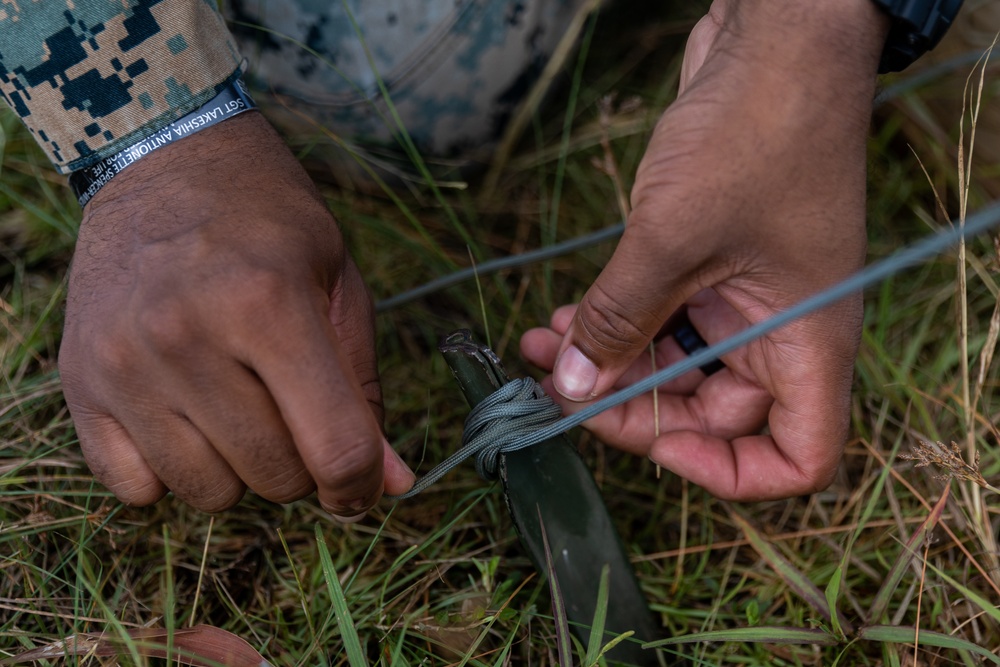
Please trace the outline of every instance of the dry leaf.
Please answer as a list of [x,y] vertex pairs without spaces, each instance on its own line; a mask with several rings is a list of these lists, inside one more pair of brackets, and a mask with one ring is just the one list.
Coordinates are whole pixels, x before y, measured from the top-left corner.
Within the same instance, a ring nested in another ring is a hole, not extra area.
[[[227,631],[210,626],[200,625],[195,627],[175,630],[170,655],[177,663],[194,667],[272,667],[267,661],[243,639]],[[83,633],[42,647],[36,648],[0,661],[0,665],[12,665],[38,661],[80,656],[113,657],[128,655],[132,649],[121,635],[106,633]],[[144,657],[163,658],[167,656],[167,630],[162,628],[138,628],[127,632],[138,654]]]

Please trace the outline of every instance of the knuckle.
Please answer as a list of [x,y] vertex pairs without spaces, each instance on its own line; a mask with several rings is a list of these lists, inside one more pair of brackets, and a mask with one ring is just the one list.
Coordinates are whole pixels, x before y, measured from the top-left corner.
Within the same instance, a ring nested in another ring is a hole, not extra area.
[[626,307],[621,304],[610,294],[595,283],[587,297],[581,304],[579,312],[579,321],[583,330],[595,352],[602,353],[619,353],[642,346],[652,338],[654,332],[647,331],[632,320]]
[[836,475],[836,463],[829,465],[817,463],[803,466],[797,466],[785,476],[776,478],[762,492],[754,494],[748,494],[741,489],[738,484],[728,493],[717,494],[720,499],[727,500],[742,501],[779,500],[793,497],[809,495],[823,491],[833,483]]
[[376,380],[368,382],[368,381],[362,383],[362,390],[366,398],[368,406],[378,424],[384,425],[385,419],[385,410],[380,382]]
[[710,493],[719,500],[730,502],[749,501],[753,501],[739,490],[736,483],[727,485],[709,488]]
[[107,481],[101,478],[106,476],[95,472],[95,476],[124,504],[135,507],[144,507],[154,504],[164,497],[166,491],[158,479],[150,479],[130,478],[115,482]]
[[256,494],[272,502],[283,504],[297,500],[309,494],[316,488],[312,478],[295,452],[291,440],[262,442],[247,455],[253,462],[251,467],[241,472],[243,479]]
[[[90,356],[96,363],[99,369],[115,374],[121,374],[133,366],[134,352],[131,345],[117,335],[103,335],[95,338],[90,344]],[[60,357],[60,368],[70,370],[68,378],[83,379],[76,377],[76,373],[81,371],[76,349],[67,349],[63,347]]]
[[280,304],[286,302],[291,291],[289,277],[281,271],[266,267],[246,267],[234,277],[238,282],[233,291],[234,303],[241,309],[255,311],[259,309],[261,304]]
[[836,476],[836,465],[823,465],[808,469],[804,473],[802,483],[804,487],[802,494],[813,494],[825,490],[833,483]]
[[284,313],[289,316],[293,316],[295,311],[288,306],[301,300],[301,293],[294,288],[292,278],[279,270],[268,267],[244,267],[226,278],[229,282],[224,290],[228,298],[222,306],[226,316],[231,320],[258,332],[277,326],[288,325],[287,317],[275,317],[275,313]]
[[223,483],[217,483],[211,486],[195,491],[179,492],[175,489],[175,494],[191,506],[201,511],[209,513],[216,513],[229,509],[239,503],[245,494],[245,486],[238,481],[234,480]]
[[325,484],[336,489],[349,489],[369,481],[379,473],[382,465],[381,444],[371,437],[356,437],[342,442],[336,447],[328,448],[329,453],[316,462],[315,476]]
[[269,479],[266,487],[254,488],[254,492],[269,501],[281,504],[289,503],[300,499],[315,491],[315,484],[304,469],[298,468],[297,469],[280,472]]
[[795,462],[798,473],[800,488],[796,490],[798,494],[806,495],[823,491],[831,485],[836,479],[843,452],[847,426],[845,422],[843,438],[835,436],[817,449],[812,455],[806,458],[798,457]]
[[192,316],[192,306],[181,297],[168,296],[152,301],[136,315],[136,330],[143,341],[162,354],[171,355],[188,352],[198,332]]
[[[68,402],[72,402],[78,388],[82,388],[85,374],[81,367],[81,357],[76,354],[76,350],[64,339],[59,350],[57,364],[62,388]],[[96,358],[97,352],[94,348],[91,358]]]

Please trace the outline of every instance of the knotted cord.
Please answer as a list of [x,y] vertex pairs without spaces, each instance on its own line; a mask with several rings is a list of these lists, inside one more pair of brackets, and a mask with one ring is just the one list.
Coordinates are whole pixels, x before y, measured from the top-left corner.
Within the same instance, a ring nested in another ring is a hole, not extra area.
[[449,471],[470,457],[474,456],[476,470],[483,479],[493,482],[499,475],[499,455],[527,447],[531,434],[558,421],[562,417],[561,409],[532,378],[524,377],[511,380],[478,404],[469,414],[465,422],[462,447],[420,479],[408,492],[398,496],[385,496],[391,500],[402,500],[416,495],[437,481]]

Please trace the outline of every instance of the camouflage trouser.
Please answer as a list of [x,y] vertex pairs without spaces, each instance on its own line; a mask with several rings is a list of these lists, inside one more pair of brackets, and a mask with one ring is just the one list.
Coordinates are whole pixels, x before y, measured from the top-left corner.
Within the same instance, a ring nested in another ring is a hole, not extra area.
[[259,0],[231,0],[230,26],[250,64],[248,80],[271,119],[288,129],[320,135],[319,127],[379,159],[399,152],[400,140],[396,122],[379,86],[384,86],[403,126],[421,153],[465,165],[485,161],[501,136],[510,117],[531,88],[586,0]]

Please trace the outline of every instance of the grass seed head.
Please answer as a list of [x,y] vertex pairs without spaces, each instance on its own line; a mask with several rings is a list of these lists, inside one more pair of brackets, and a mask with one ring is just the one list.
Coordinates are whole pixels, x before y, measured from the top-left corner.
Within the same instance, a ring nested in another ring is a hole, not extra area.
[[915,467],[935,466],[944,473],[936,477],[943,480],[949,480],[953,478],[974,483],[983,488],[1000,493],[998,489],[987,482],[980,471],[980,454],[976,452],[973,462],[969,463],[964,459],[961,449],[957,443],[952,441],[950,446],[940,442],[920,441],[913,449],[911,453],[900,454],[900,459],[915,461]]

